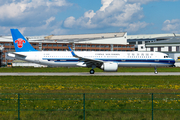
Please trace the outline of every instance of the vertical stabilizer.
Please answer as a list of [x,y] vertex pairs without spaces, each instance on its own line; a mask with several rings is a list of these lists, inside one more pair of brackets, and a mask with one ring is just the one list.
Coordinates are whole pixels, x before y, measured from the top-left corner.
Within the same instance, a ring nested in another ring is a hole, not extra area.
[[12,36],[15,49],[16,52],[23,52],[34,51],[38,51],[31,46],[31,45],[24,37],[19,31],[18,29],[11,29],[11,32]]

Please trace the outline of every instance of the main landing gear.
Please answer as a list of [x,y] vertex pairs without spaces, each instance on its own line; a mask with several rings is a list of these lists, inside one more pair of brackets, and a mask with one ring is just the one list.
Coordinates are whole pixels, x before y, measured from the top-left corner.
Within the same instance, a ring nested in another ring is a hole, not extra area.
[[158,74],[157,68],[155,66],[154,69],[155,70],[154,73],[157,74]]
[[95,73],[94,69],[91,69],[90,72],[90,74],[94,74]]
[[94,68],[96,68],[96,66],[94,65],[92,65],[92,69],[90,70],[90,74],[94,74],[95,73]]

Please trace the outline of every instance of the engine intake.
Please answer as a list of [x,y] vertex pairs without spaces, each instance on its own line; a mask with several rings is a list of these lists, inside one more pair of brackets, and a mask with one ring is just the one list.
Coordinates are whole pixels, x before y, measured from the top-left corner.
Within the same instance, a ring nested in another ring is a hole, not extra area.
[[106,72],[116,72],[118,68],[118,64],[113,62],[105,62],[107,63],[103,63],[103,66],[102,64],[101,69],[105,71]]

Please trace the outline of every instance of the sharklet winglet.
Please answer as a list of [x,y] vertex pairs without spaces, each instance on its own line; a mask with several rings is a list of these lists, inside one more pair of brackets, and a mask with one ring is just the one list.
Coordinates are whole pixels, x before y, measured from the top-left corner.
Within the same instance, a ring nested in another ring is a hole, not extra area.
[[72,56],[75,57],[77,56],[74,52],[70,47],[68,47],[71,52]]

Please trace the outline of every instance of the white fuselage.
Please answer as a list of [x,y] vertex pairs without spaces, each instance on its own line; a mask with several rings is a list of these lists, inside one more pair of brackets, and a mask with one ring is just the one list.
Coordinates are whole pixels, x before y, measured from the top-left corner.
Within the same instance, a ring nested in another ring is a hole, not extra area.
[[[163,66],[167,66],[174,65],[175,62],[174,59],[168,57],[166,54],[158,52],[120,52],[112,51],[114,52],[108,51],[80,51],[82,52],[77,51],[74,53],[79,56],[85,58],[99,60],[106,62],[113,62],[118,63],[118,66],[121,67],[150,67]],[[16,56],[18,55],[13,56],[15,57],[15,58],[27,61],[41,64],[45,65],[58,66],[64,66],[73,67],[80,66],[79,62],[80,63],[83,63],[83,61],[79,61],[79,59],[72,56],[71,52],[69,51],[36,51],[34,52],[16,52],[14,53],[19,54],[27,57]]]

